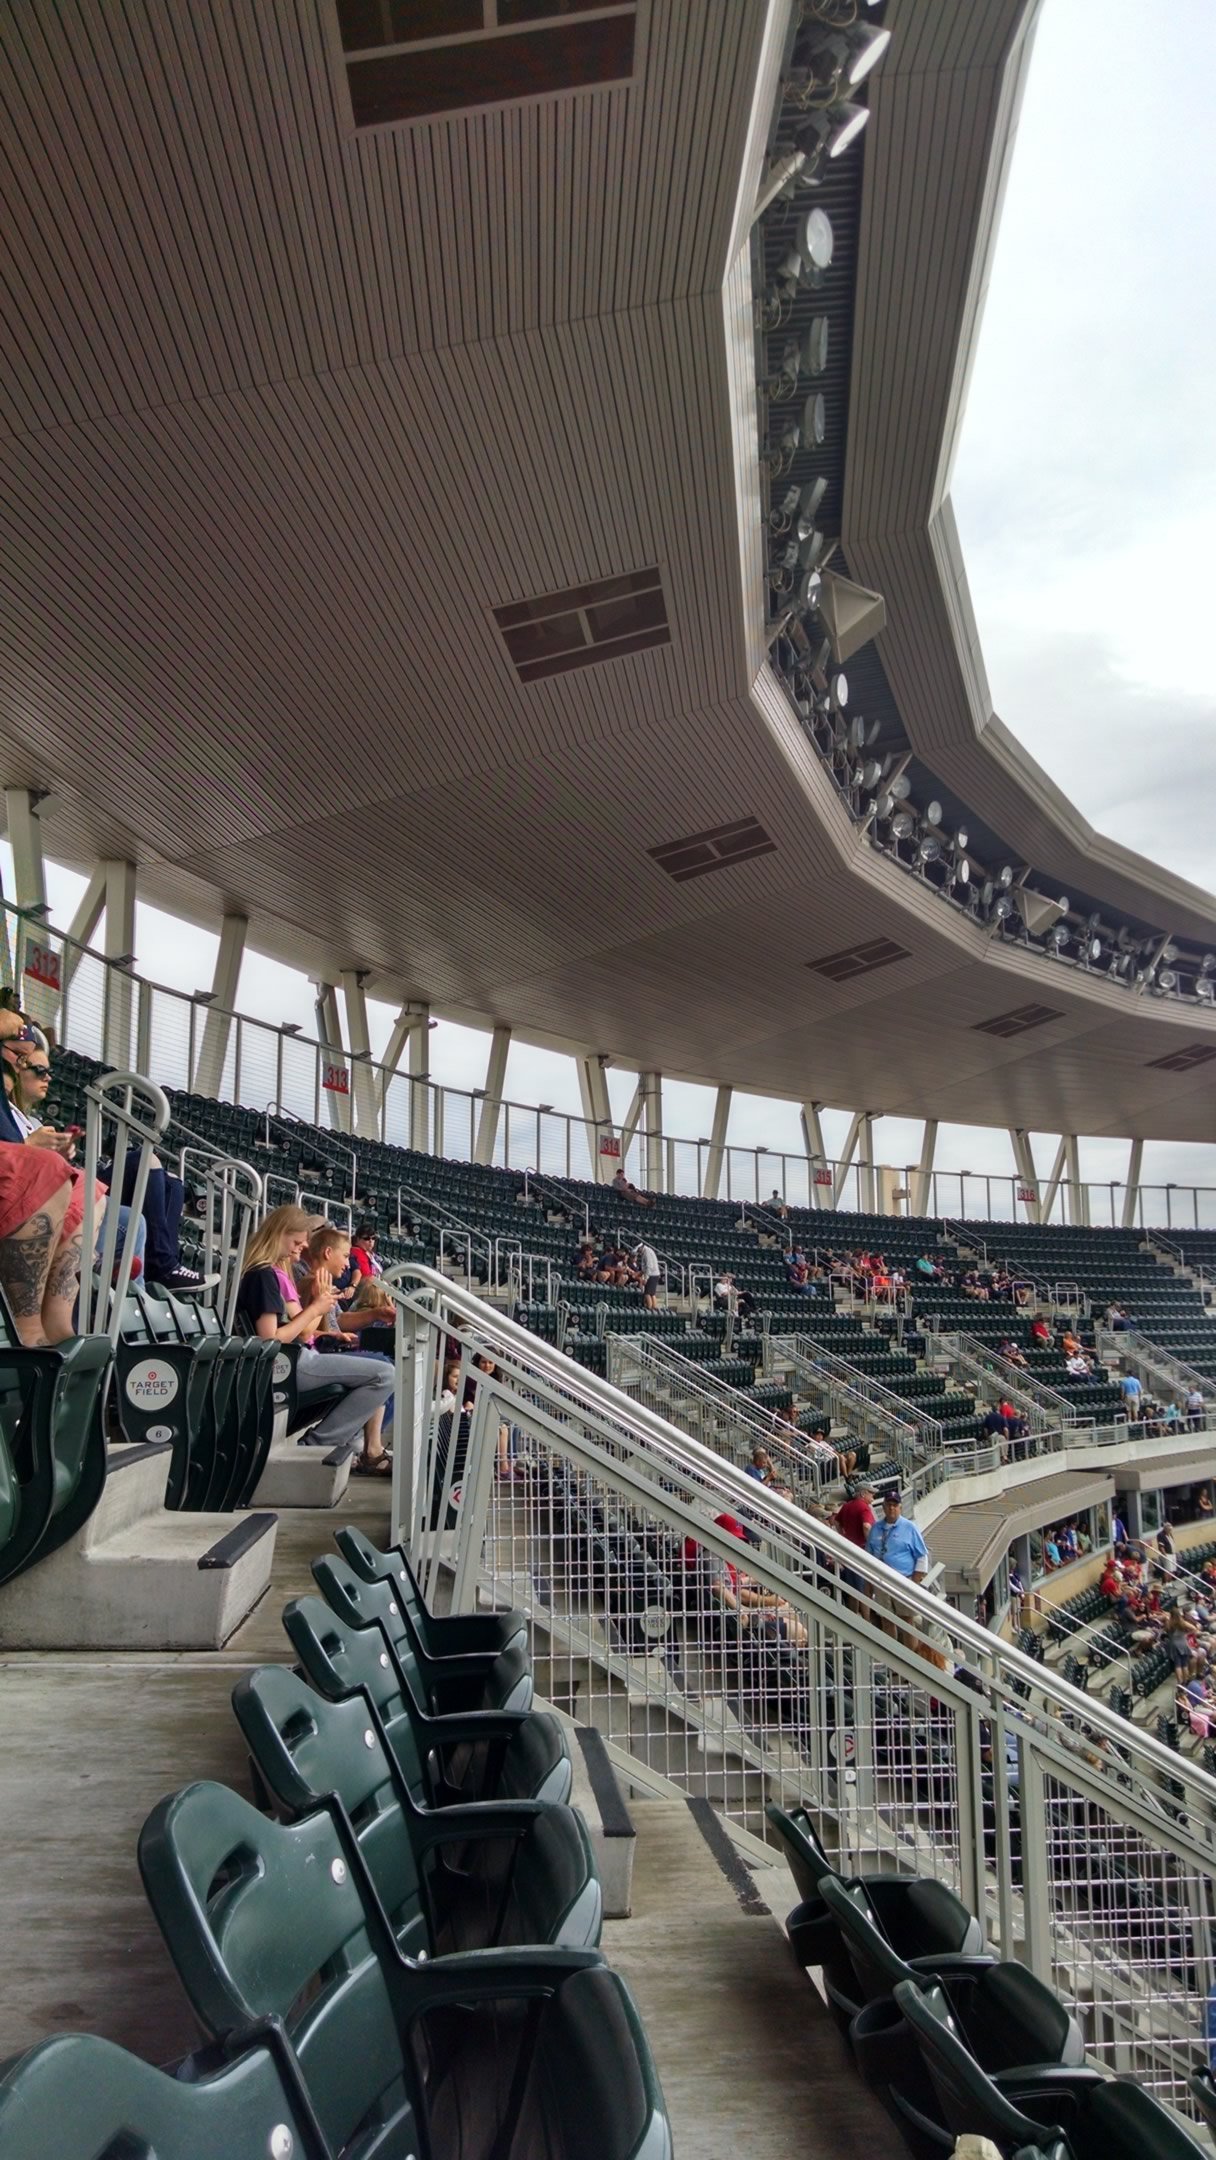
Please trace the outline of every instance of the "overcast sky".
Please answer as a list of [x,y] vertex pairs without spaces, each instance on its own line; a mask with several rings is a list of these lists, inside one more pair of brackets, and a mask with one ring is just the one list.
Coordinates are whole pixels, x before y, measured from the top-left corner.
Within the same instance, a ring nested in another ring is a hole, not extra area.
[[1046,0],[1039,22],[952,489],[995,710],[1099,829],[1216,891],[1216,673],[1212,658],[1213,579],[1216,574],[1216,449],[1212,362],[1216,344],[1216,5],[1213,0]]
[[[1216,0],[1046,0],[1038,30],[952,486],[996,710],[1098,827],[1215,891],[1216,697],[1209,651],[1216,549],[1216,460],[1211,357],[1216,347],[1216,135],[1211,91],[1216,78]],[[138,964],[144,975],[187,991],[210,984],[217,940],[142,906],[137,917]],[[241,973],[240,1009],[313,1030],[312,993],[303,978],[251,952]],[[580,1113],[573,1061],[513,1043],[506,1094]],[[736,1095],[729,1136],[736,1144],[800,1150],[797,1106]],[[487,1038],[443,1021],[431,1035],[432,1072],[453,1086],[482,1084]],[[942,1127],[938,1168],[1010,1173],[1012,1156],[1005,1133]],[[669,1081],[664,1089],[666,1130],[692,1139],[709,1132],[713,1091]],[[1216,1150],[1148,1146],[1144,1177],[1216,1183]],[[919,1127],[889,1118],[878,1129],[880,1159],[905,1164],[919,1155]],[[1116,1143],[1088,1142],[1082,1172],[1098,1180],[1122,1176],[1127,1150]],[[53,868],[47,882],[57,922],[65,927],[84,882]],[[371,1013],[373,1051],[384,1048],[393,1014],[384,1007]],[[848,1113],[826,1114],[828,1150],[841,1146]],[[622,1113],[633,1076],[611,1074],[614,1112]],[[1041,1138],[1036,1157],[1045,1175],[1053,1146]],[[5,844],[0,860],[11,893],[11,861]]]

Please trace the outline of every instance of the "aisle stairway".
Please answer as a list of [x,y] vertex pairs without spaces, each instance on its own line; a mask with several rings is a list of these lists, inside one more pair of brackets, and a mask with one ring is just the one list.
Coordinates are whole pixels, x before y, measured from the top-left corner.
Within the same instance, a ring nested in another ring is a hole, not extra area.
[[861,2083],[819,1992],[792,1956],[781,1922],[796,1896],[785,1863],[774,1850],[772,1865],[741,1859],[704,1803],[629,1797],[637,1832],[634,1918],[605,1925],[604,1948],[635,1994],[654,2050],[680,2160],[830,2160],[849,2154],[863,2160],[906,2160],[906,2148],[877,2100]]

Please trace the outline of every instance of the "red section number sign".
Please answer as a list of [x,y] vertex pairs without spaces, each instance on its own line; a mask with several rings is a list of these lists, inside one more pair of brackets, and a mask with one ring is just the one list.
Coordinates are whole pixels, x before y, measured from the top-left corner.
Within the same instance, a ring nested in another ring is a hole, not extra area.
[[24,972],[26,977],[57,992],[61,990],[61,962],[59,953],[49,946],[32,941],[27,943],[25,951]]
[[322,1072],[322,1087],[332,1092],[345,1095],[349,1094],[349,1078],[347,1069],[343,1064],[332,1063],[323,1065]]

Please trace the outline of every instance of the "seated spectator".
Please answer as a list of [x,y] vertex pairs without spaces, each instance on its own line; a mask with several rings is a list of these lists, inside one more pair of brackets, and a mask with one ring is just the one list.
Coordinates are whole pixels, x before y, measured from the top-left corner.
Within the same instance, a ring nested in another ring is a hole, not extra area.
[[[1212,1515],[1214,1511],[1212,1495],[1209,1487],[1205,1484],[1199,1490],[1196,1500],[1196,1507],[1198,1515],[1206,1517]],[[1216,1570],[1216,1562],[1209,1562],[1208,1567]],[[1209,1578],[1216,1584],[1216,1571]]]
[[745,1474],[763,1484],[771,1484],[774,1474],[772,1459],[762,1447],[757,1446],[752,1449],[750,1462],[745,1466]]
[[642,1191],[631,1183],[622,1165],[612,1180],[612,1189],[637,1205],[652,1206],[656,1205],[656,1196]]
[[785,1198],[775,1187],[767,1203],[768,1209],[779,1216],[783,1220],[788,1220],[790,1211]]
[[337,1300],[329,1270],[318,1266],[310,1272],[308,1304],[302,1303],[293,1271],[308,1243],[311,1218],[301,1209],[286,1205],[270,1212],[248,1244],[237,1299],[237,1314],[247,1329],[264,1340],[301,1344],[296,1379],[302,1392],[338,1385],[346,1392],[299,1444],[354,1451],[362,1437],[361,1453],[355,1467],[364,1474],[388,1476],[391,1464],[382,1439],[383,1414],[393,1387],[393,1368],[389,1359],[356,1351],[340,1351],[324,1355],[315,1348],[316,1333],[338,1312]]
[[1072,1523],[1066,1523],[1058,1530],[1057,1539],[1062,1561],[1066,1563],[1076,1558],[1078,1549],[1075,1528]]
[[809,1294],[810,1269],[805,1252],[799,1246],[792,1246],[785,1256],[784,1265],[788,1286],[801,1294]]
[[575,1267],[576,1276],[582,1281],[592,1281],[596,1279],[600,1266],[600,1257],[594,1237],[588,1235],[580,1240]]
[[1131,1324],[1125,1312],[1118,1304],[1112,1303],[1107,1309],[1105,1317],[1107,1327],[1113,1331],[1121,1332],[1130,1330]]
[[639,1242],[631,1254],[632,1265],[642,1284],[644,1310],[658,1311],[658,1294],[662,1281],[659,1259],[653,1247],[645,1242]]
[[1016,1343],[1010,1337],[1004,1337],[998,1347],[998,1354],[1004,1361],[1023,1369],[1027,1367],[1027,1361],[1023,1353]]
[[1079,1351],[1066,1358],[1066,1370],[1069,1376],[1076,1378],[1091,1377],[1092,1369],[1088,1356]]
[[1052,1332],[1045,1316],[1041,1313],[1035,1315],[1031,1323],[1031,1338],[1036,1347],[1050,1347],[1053,1342]]
[[974,1269],[969,1269],[961,1275],[958,1287],[964,1297],[977,1301],[988,1301],[989,1292],[982,1282],[979,1273]]
[[392,1296],[382,1279],[374,1275],[364,1275],[357,1285],[351,1305],[345,1317],[344,1327],[357,1334],[370,1327],[385,1327],[396,1329],[396,1307]]
[[1082,1345],[1080,1341],[1070,1328],[1066,1327],[1063,1332],[1060,1339],[1060,1346],[1065,1358],[1082,1354]]
[[927,1254],[921,1254],[914,1262],[915,1271],[923,1280],[936,1280],[940,1278],[942,1271],[938,1264]]
[[1061,1557],[1060,1550],[1053,1531],[1049,1531],[1044,1535],[1042,1547],[1044,1572],[1050,1572],[1059,1568],[1061,1564]]
[[1123,1585],[1121,1573],[1112,1553],[1107,1557],[1100,1580],[1099,1587],[1103,1595],[1112,1600],[1116,1599],[1121,1593]]
[[374,1219],[366,1218],[356,1225],[351,1248],[350,1258],[354,1269],[353,1281],[356,1292],[361,1281],[378,1276],[382,1271],[382,1265],[377,1254],[378,1230]]

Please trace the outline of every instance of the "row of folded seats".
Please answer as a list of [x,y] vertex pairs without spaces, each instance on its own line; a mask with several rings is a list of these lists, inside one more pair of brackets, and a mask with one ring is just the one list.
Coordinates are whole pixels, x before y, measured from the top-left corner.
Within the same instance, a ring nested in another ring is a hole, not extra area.
[[[800,1899],[785,1923],[791,1946],[800,1964],[820,1971],[827,2000],[848,2044],[856,2069],[893,2118],[915,2160],[950,2155],[962,2136],[987,2137],[1004,2160],[1190,2160],[1203,2149],[1175,2115],[1132,2079],[1110,2077],[1087,2065],[1079,2026],[1051,1989],[1021,1963],[998,1960],[987,1948],[981,1923],[944,1883],[903,1874],[845,1875],[836,1869],[805,1810],[785,1811],[771,1804],[767,1814],[786,1854]],[[1196,2073],[1190,2086],[1199,2111],[1216,2128],[1216,2094],[1207,2070]]]
[[21,1343],[6,1299],[0,1291],[0,1585],[11,1580],[67,1542],[89,1520],[101,1496],[106,1476],[105,1400],[112,1359],[107,1337],[74,1338],[54,1347],[30,1348]]
[[138,1859],[148,1899],[206,2040],[168,2074],[88,2035],[53,2038],[0,2070],[0,2153],[15,2160],[414,2160],[671,2160],[672,2142],[650,2049],[631,1995],[599,1951],[603,1900],[585,1823],[569,1802],[573,1770],[560,1723],[534,1706],[525,1622],[518,1612],[437,1617],[427,1608],[403,1551],[379,1552],[355,1529],[337,1533],[342,1556],[313,1563],[319,1595],[292,1599],[282,1616],[298,1666],[267,1666],[239,1678],[232,1702],[249,1753],[255,1805],[218,1783],[195,1783],[158,1804],[140,1834]]
[[116,1405],[124,1441],[172,1444],[165,1505],[172,1510],[224,1512],[250,1504],[266,1464],[277,1420],[285,1420],[286,1431],[323,1415],[343,1394],[339,1386],[300,1389],[297,1377],[300,1348],[250,1336],[225,1334],[215,1309],[198,1299],[148,1293],[137,1287],[123,1302],[116,1356]]

